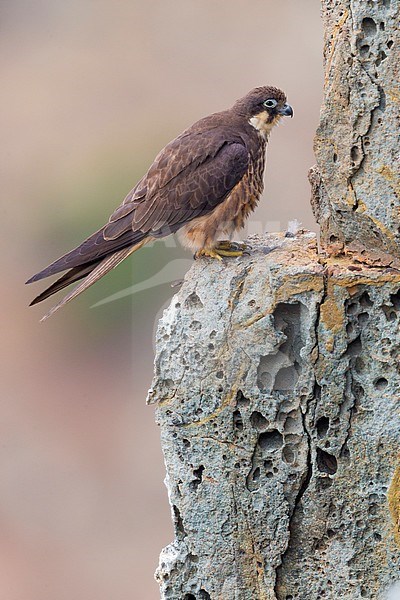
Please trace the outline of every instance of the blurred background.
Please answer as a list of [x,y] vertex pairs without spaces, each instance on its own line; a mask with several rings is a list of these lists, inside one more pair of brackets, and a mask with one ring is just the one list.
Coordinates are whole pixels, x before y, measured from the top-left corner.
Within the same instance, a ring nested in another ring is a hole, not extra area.
[[[182,277],[192,260],[172,239],[146,247],[71,304],[41,325],[39,319],[52,302],[28,309],[28,303],[44,285],[23,286],[26,279],[100,227],[147,168],[159,149],[199,117],[226,108],[255,85],[273,84],[285,90],[296,117],[273,132],[269,148],[264,199],[248,226],[249,232],[285,230],[288,220],[297,219],[308,228],[315,228],[309,205],[308,169],[313,163],[312,143],[322,96],[322,29],[319,17],[319,1],[271,0],[150,0],[144,3],[137,0],[1,0],[1,164],[2,294],[0,502],[0,600],[152,600],[160,597],[153,575],[161,548],[173,539],[158,430],[154,423],[154,409],[145,405],[146,392],[151,385],[154,331],[159,316],[174,292],[169,282]],[[102,302],[116,292],[121,292],[117,300]]]

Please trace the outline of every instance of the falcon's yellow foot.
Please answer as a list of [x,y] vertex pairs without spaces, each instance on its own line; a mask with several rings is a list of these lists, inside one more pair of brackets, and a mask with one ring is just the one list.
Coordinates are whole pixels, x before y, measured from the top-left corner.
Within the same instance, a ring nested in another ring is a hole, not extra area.
[[235,257],[242,256],[247,247],[246,244],[238,242],[232,242],[228,240],[223,240],[218,242],[214,250],[217,253],[221,256],[231,257]]
[[233,250],[240,250],[240,249],[244,250],[248,247],[245,243],[241,242],[233,242],[229,240],[219,240],[216,247],[217,249],[228,250],[232,249]]
[[213,249],[210,249],[204,248],[200,250],[199,250],[194,254],[194,258],[197,259],[203,256],[205,257],[214,258],[222,262],[222,258],[220,254],[218,253]]
[[232,242],[228,240],[224,240],[218,242],[214,248],[204,248],[196,252],[194,256],[195,259],[199,258],[202,256],[213,258],[222,261],[222,257],[235,257],[242,256],[244,252],[247,247],[246,244],[237,242]]

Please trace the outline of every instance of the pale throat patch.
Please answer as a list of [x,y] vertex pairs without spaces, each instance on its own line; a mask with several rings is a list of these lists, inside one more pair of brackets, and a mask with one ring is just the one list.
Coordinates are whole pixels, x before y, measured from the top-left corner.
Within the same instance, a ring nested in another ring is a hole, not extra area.
[[268,123],[267,120],[269,116],[267,111],[263,111],[258,114],[254,116],[249,119],[249,123],[259,132],[261,136],[267,139],[272,129],[277,123],[279,120],[279,116],[277,115],[272,122]]

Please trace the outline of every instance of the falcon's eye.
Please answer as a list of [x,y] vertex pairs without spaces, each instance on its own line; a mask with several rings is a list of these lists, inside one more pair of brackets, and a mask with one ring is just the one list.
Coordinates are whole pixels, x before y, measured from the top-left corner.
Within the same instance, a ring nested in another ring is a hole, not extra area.
[[264,100],[263,105],[267,108],[275,108],[277,105],[277,100],[273,99],[269,99],[265,101]]

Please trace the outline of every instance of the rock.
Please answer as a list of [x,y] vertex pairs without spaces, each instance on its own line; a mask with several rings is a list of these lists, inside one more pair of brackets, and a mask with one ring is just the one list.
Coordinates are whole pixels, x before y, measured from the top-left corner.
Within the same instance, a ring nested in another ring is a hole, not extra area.
[[325,34],[324,62],[325,72],[324,101],[315,141],[316,166],[310,173],[312,188],[312,204],[317,221],[321,224],[321,238],[324,246],[339,242],[348,244],[356,240],[368,249],[378,250],[400,257],[400,152],[400,59],[399,0],[370,1],[360,0],[321,0]]
[[296,600],[381,598],[395,579],[400,579],[400,464],[398,458],[400,438],[399,391],[400,319],[400,274],[389,267],[354,266],[349,257],[322,259],[317,253],[315,234],[300,232],[290,239],[282,234],[250,239],[251,252],[238,259],[195,261],[158,327],[155,375],[148,401],[156,403],[167,472],[166,480],[175,528],[175,541],[162,552],[157,576],[163,599],[186,600]]

